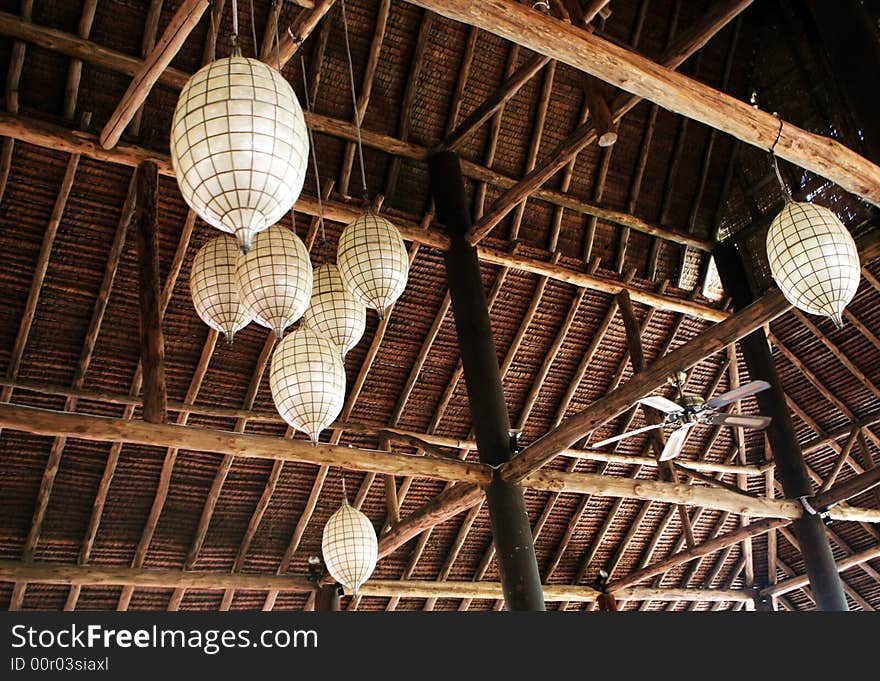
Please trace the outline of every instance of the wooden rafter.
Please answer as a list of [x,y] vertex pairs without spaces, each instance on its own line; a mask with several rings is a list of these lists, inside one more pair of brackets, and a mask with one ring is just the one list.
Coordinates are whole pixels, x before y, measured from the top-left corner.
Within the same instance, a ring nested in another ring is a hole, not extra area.
[[100,134],[101,145],[106,149],[115,146],[127,126],[146,99],[161,73],[166,69],[198,22],[209,5],[208,0],[185,0],[174,15],[156,45],[146,57],[142,67],[135,75],[127,90]]
[[[304,577],[285,575],[241,574],[65,565],[53,563],[25,564],[12,561],[0,561],[0,581],[26,579],[45,584],[76,585],[121,585],[131,588],[219,589],[268,590],[308,593],[315,591],[315,584]],[[496,582],[476,582],[396,580],[370,580],[362,586],[361,592],[366,596],[409,598],[463,598],[496,599],[501,595],[501,584]],[[751,591],[724,589],[656,589],[636,587],[622,591],[629,600],[679,600],[709,602],[743,602],[752,600],[754,595]],[[572,585],[545,585],[545,595],[548,600],[584,602],[595,600],[600,594],[591,587]]]
[[[596,140],[599,131],[589,122],[577,130],[550,155],[547,161],[539,166],[496,201],[493,211],[474,226],[474,238],[484,236],[516,205],[525,197],[533,193],[567,162],[571,156]],[[677,68],[750,4],[751,0],[728,1],[722,6],[714,6],[696,28],[680,37],[664,54],[660,62],[664,67]],[[623,93],[610,104],[613,120],[618,120],[641,101],[640,97]],[[569,34],[568,39],[576,35],[589,40],[595,40],[594,36],[583,33],[557,22]]]

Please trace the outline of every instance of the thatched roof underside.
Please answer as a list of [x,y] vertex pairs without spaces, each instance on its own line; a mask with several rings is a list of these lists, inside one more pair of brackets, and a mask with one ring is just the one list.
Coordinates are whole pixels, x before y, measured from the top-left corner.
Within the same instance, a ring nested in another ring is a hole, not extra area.
[[[223,457],[217,454],[45,437],[4,429],[0,435],[0,560],[208,572],[306,575],[308,556],[319,555],[323,524],[341,502],[340,470],[331,468],[289,562],[284,557],[308,504],[319,469],[312,465],[239,458],[232,460],[195,561],[187,558]],[[76,402],[35,388],[52,386],[117,395],[129,395],[140,357],[137,253],[133,231],[127,238],[82,381],[77,378],[128,189],[134,169],[83,155],[78,162],[40,288],[31,290],[43,240],[71,157],[65,152],[16,140],[0,206],[0,370],[30,387],[2,393],[13,404],[139,419],[142,411],[94,398]],[[566,185],[558,172],[545,187],[710,241],[739,232],[779,208],[781,196],[765,153],[643,101],[621,120],[617,144],[604,151],[594,144],[580,152]],[[500,38],[392,0],[363,126],[365,130],[430,148],[505,81],[505,71],[533,56]],[[433,340],[427,337],[447,293],[441,250],[410,245],[413,258],[408,287],[384,325],[370,311],[365,338],[347,355],[347,420],[379,427],[389,424],[425,342],[430,346],[395,426],[426,434],[439,413],[436,434],[467,440],[471,427],[465,383],[458,379],[447,405],[440,403],[460,361],[452,312],[446,313]],[[581,360],[615,299],[609,294],[587,290],[568,329],[562,328],[578,289],[571,284],[482,263],[486,290],[504,277],[490,313],[500,362],[512,355],[503,383],[512,423],[524,419],[521,443],[530,443],[553,427]],[[806,42],[802,17],[786,3],[759,0],[679,69],[700,81],[812,131],[831,135],[859,151],[857,130],[828,89],[821,54]],[[772,323],[774,354],[802,445],[873,419],[880,413],[880,292],[866,275],[849,309],[854,320],[838,331],[830,321],[809,316],[822,338],[791,311]],[[507,251],[515,237],[520,252],[546,262],[554,249],[564,265],[617,282],[631,275],[633,287],[721,309],[728,302],[708,270],[708,254],[631,230],[620,262],[623,227],[565,209],[554,241],[554,204],[532,198],[495,228],[483,243]],[[166,282],[181,242],[183,259],[163,320],[169,400],[233,409],[242,409],[269,331],[252,323],[229,345],[217,341],[193,310],[187,283],[193,255],[216,232],[199,219],[186,241],[187,208],[170,176],[159,182],[161,277]],[[684,546],[681,516],[668,504],[592,496],[578,518],[583,495],[559,494],[535,541],[542,580],[555,584],[595,584],[600,569],[614,565],[613,580]],[[518,180],[530,169],[529,146],[539,133],[538,164],[577,127],[585,102],[580,73],[557,64],[543,127],[534,125],[548,71],[542,70],[460,148],[461,157]],[[73,128],[88,111],[88,132],[99,133],[120,100],[131,77],[84,61],[72,120],[64,117],[70,56],[28,43],[18,93],[18,116]],[[395,580],[499,580],[495,560],[481,566],[492,542],[486,506],[477,513],[450,566],[447,560],[466,517],[463,513],[435,527],[419,556],[415,539],[380,561],[374,577]],[[339,5],[332,8],[283,71],[303,102],[300,54],[316,90],[315,112],[350,125],[353,118]],[[430,206],[426,164],[366,147],[367,186],[388,216],[419,221]],[[578,412],[633,375],[620,313],[615,315],[564,413]],[[150,2],[146,0],[99,0],[89,41],[139,58]],[[658,587],[744,588],[742,543],[669,571],[654,583]],[[658,60],[673,31],[692,27],[715,1],[649,0],[636,50]],[[872,229],[868,205],[819,177],[783,163],[793,193],[832,207],[856,236]],[[122,141],[165,154],[177,90],[159,82],[146,101],[139,129],[128,129]],[[647,362],[687,342],[713,322],[658,309],[642,332]],[[359,202],[360,174],[343,169],[348,141],[319,131],[315,140],[322,182],[336,182],[331,200]],[[768,534],[752,541],[755,582],[761,584],[805,573],[802,558],[787,530],[774,534],[778,562],[768,576]],[[351,44],[359,88],[382,4],[375,0],[348,0]],[[348,472],[345,486],[379,530],[387,519],[383,477]],[[851,609],[880,608],[880,560],[843,572]],[[681,458],[719,463],[736,457],[736,440],[707,426],[691,435]],[[699,363],[689,374],[686,391],[709,398],[730,386],[726,352]],[[602,36],[630,45],[643,0],[612,0],[610,16],[595,23]],[[32,23],[77,35],[83,3],[49,0],[34,3]],[[837,559],[878,545],[878,529],[855,522],[834,522],[832,543]],[[208,9],[170,66],[188,74],[198,69],[212,28]],[[29,583],[19,606],[25,609],[58,610],[69,604],[70,586]],[[696,543],[736,528],[739,515],[690,507]],[[658,467],[582,459],[577,471],[656,480]],[[874,465],[880,430],[869,424],[838,481]],[[75,609],[116,609],[123,587],[85,585],[76,598]],[[442,491],[444,482],[416,478],[400,503],[403,518]],[[50,451],[63,446],[36,544],[29,545]],[[425,599],[343,598],[343,608],[419,610]],[[819,486],[836,461],[843,438],[805,454]],[[127,608],[150,610],[169,608],[171,588],[136,588]],[[224,591],[187,589],[178,606],[184,610],[218,610]],[[476,216],[491,207],[504,188],[466,179]],[[731,609],[742,603],[628,602],[624,609]],[[762,433],[747,434],[744,464],[759,466],[770,458]],[[81,556],[99,489],[111,476],[89,556]],[[565,334],[528,414],[522,413],[545,359],[561,332]],[[551,493],[526,489],[526,503],[533,526],[551,501]],[[267,592],[237,590],[231,609],[261,609]],[[191,414],[187,424],[233,431],[235,418]],[[249,3],[239,0],[244,53],[254,55]],[[801,610],[815,607],[807,588],[780,598],[780,607]],[[454,101],[469,36],[475,31],[473,58],[459,103]],[[285,437],[286,424],[259,420],[246,423],[244,431]],[[376,449],[380,440],[364,433],[338,432],[339,443]],[[253,0],[255,34],[261,41],[272,2]],[[638,436],[621,442],[615,453],[646,456],[650,441]],[[30,296],[38,296],[19,362],[14,355]],[[274,609],[303,609],[308,594],[280,592]],[[273,412],[267,376],[263,374],[252,409]],[[278,19],[282,34],[304,9],[285,0]],[[758,286],[770,285],[761,249],[751,251]],[[611,436],[630,424],[626,414],[598,429],[592,439]],[[218,54],[226,54],[231,22],[228,7],[219,24]],[[0,74],[10,68],[14,41],[0,36]],[[880,509],[879,497],[871,491],[848,501],[853,506]],[[313,226],[311,216],[295,211],[295,229],[304,239]],[[764,495],[767,475],[746,477],[748,492]],[[14,603],[13,583],[0,581],[0,607]],[[168,0],[161,4],[160,33],[180,3]],[[325,232],[332,252],[343,225],[328,221]],[[434,609],[458,610],[462,601],[440,599]],[[0,10],[18,16],[19,2],[1,0]],[[469,610],[492,609],[494,600],[472,600]],[[573,460],[558,456],[548,467],[564,471]],[[518,333],[537,293],[540,298],[523,334]],[[867,275],[880,277],[880,263],[862,262]],[[315,179],[310,169],[304,194],[315,196]],[[159,517],[151,534],[145,532],[153,506]],[[248,529],[257,508],[265,508],[253,534]],[[166,496],[156,501],[163,477],[171,477]],[[725,474],[722,482],[738,485],[737,475]],[[640,321],[650,309],[634,304]],[[738,353],[741,379],[749,373]],[[742,408],[757,413],[753,397]],[[168,420],[187,421],[173,409]],[[644,425],[639,411],[630,426]]]

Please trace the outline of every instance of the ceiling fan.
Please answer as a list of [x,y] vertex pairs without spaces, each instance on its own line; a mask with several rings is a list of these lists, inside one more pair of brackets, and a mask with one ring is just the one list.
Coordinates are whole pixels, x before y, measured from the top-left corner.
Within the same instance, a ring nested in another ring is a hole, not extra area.
[[769,388],[769,383],[758,380],[747,383],[706,401],[695,395],[685,394],[682,389],[684,378],[684,372],[679,372],[670,378],[669,382],[677,387],[678,400],[674,401],[659,395],[650,396],[640,399],[638,403],[658,410],[664,414],[663,421],[640,428],[594,443],[593,447],[598,448],[616,441],[669,425],[676,425],[675,429],[669,436],[658,461],[674,459],[680,453],[690,428],[698,424],[709,424],[752,429],[762,429],[767,427],[771,421],[771,417],[728,413],[719,411],[723,407]]

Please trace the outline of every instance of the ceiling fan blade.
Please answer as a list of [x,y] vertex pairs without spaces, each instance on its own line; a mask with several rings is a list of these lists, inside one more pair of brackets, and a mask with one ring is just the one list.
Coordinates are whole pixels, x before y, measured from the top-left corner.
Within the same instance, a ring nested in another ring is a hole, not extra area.
[[654,424],[626,432],[590,445],[593,448],[598,448],[616,441],[655,429],[663,427],[663,422],[658,424]]
[[741,400],[751,395],[769,388],[770,384],[765,381],[758,380],[747,383],[727,392],[708,400],[702,407],[716,409],[723,407],[736,401]]
[[659,458],[659,461],[666,461],[677,457],[681,450],[684,444],[689,430],[692,424],[687,424],[680,427],[671,433]]
[[772,419],[766,416],[756,416],[728,413],[714,413],[705,418],[704,422],[712,424],[754,429],[764,429],[769,425]]
[[639,403],[653,408],[666,413],[674,413],[683,411],[682,407],[673,401],[658,395],[652,395],[638,400]]

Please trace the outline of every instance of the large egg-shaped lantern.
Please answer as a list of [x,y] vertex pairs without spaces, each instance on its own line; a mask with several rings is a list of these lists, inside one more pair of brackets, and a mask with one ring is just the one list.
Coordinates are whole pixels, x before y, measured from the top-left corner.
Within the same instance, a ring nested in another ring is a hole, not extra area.
[[379,317],[384,318],[385,310],[399,298],[406,286],[409,267],[408,253],[398,230],[393,224],[381,216],[369,212],[357,218],[346,227],[339,239],[337,254],[337,264],[344,286],[366,306],[377,310]]
[[331,576],[338,582],[346,587],[356,595],[361,585],[368,580],[376,567],[378,551],[377,537],[371,522],[363,513],[352,507],[344,500],[342,507],[331,516],[324,528],[322,539],[322,553],[325,565]]
[[195,256],[190,275],[190,292],[194,307],[200,318],[211,328],[225,335],[230,344],[233,340],[234,334],[249,323],[251,318],[240,300],[237,280],[235,274],[239,250],[235,239],[228,235],[221,235],[202,246]]
[[842,326],[843,310],[857,292],[860,276],[860,266],[856,245],[850,233],[833,212],[823,206],[807,203],[789,201],[771,223],[766,240],[767,254],[772,276],[788,301],[797,308],[806,312],[830,317],[838,327]]
[[173,117],[170,142],[171,160],[181,193],[189,206],[210,225],[236,235],[241,249],[248,252],[254,235],[278,221],[290,208],[299,196],[303,185],[308,159],[308,136],[302,111],[292,88],[277,70],[255,59],[233,56],[214,61],[196,72],[185,85],[178,100]]
[[324,264],[315,269],[311,302],[303,317],[304,323],[314,330],[327,336],[337,344],[343,357],[358,343],[364,334],[366,322],[366,307],[345,288],[337,266],[332,264]]
[[270,368],[270,389],[277,411],[289,425],[307,435],[314,444],[318,443],[320,432],[332,424],[342,410],[345,397],[345,373],[343,361],[335,342],[302,324],[298,329],[284,337],[273,352]]
[[280,339],[285,329],[300,318],[308,306],[312,295],[313,271],[308,251],[302,241],[292,230],[280,225],[275,225],[255,236],[252,251],[239,256],[236,271],[239,293],[242,303],[256,322],[275,331]]

